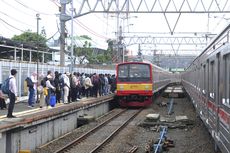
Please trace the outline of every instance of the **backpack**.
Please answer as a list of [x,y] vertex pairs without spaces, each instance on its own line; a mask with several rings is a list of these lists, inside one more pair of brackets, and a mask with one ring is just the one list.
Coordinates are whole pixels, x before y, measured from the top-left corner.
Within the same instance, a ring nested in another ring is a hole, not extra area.
[[64,78],[61,77],[59,81],[59,84],[61,89],[64,88],[65,84],[64,83]]
[[93,76],[93,84],[97,85],[99,82],[99,78],[97,76]]
[[8,78],[2,83],[1,89],[4,94],[9,94],[10,89],[9,88],[9,84],[10,80],[12,77]]
[[32,78],[28,77],[24,80],[27,82],[27,87],[32,88],[33,88],[34,84],[31,79]]
[[45,77],[41,80],[41,84],[43,87],[47,87],[46,86],[47,77]]

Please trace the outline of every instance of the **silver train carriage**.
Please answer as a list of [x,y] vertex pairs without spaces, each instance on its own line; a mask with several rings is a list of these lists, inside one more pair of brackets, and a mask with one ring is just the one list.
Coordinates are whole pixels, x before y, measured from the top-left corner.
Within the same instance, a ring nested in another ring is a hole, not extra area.
[[182,82],[188,94],[189,94],[197,112],[209,131],[215,141],[215,149],[220,150],[224,153],[230,153],[230,45],[229,40],[230,24],[217,36],[213,40],[205,49],[200,56],[198,56],[182,75]]

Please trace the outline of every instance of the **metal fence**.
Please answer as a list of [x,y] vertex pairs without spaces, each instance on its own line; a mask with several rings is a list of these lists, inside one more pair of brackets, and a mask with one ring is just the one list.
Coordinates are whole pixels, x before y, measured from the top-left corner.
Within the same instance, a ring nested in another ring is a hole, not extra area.
[[[25,96],[25,85],[24,80],[34,72],[37,72],[37,63],[32,63],[13,61],[0,61],[0,83],[2,83],[5,79],[9,77],[11,68],[12,69],[16,69],[18,72],[16,78],[18,90],[18,97]],[[49,70],[53,72],[57,71],[61,73],[68,72],[69,72],[69,67],[64,67],[52,65],[44,64],[39,64],[39,74],[43,74],[46,75]],[[90,73],[95,73],[100,74],[100,73],[104,74],[107,73],[111,74],[115,74],[115,70],[107,70],[88,68],[79,68],[75,67],[74,70],[74,72],[85,73],[92,74]]]

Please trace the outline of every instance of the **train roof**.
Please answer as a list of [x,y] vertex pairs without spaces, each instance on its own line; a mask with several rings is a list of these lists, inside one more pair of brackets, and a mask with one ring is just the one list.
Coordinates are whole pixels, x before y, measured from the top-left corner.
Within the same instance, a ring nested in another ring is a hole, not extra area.
[[151,63],[143,62],[122,62],[124,63],[119,63],[116,65],[129,64],[148,64],[153,65]]
[[155,68],[159,69],[159,70],[171,73],[173,73],[160,67],[151,63],[152,62],[124,62],[122,63],[118,63],[117,66],[119,65],[126,64],[144,64],[151,65]]
[[208,51],[208,49],[214,45],[215,45],[216,42],[220,39],[221,39],[224,34],[229,31],[230,27],[230,23],[226,28],[224,28],[222,32],[215,37],[207,46],[200,55],[196,57],[193,61],[186,69],[187,69],[198,59],[207,51]]

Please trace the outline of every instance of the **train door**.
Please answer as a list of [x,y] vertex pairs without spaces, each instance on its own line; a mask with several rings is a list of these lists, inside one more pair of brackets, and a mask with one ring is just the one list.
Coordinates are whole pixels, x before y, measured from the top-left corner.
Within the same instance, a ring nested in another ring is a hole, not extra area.
[[216,116],[215,114],[216,120],[216,128],[215,130],[216,134],[219,133],[219,112],[220,104],[220,100],[219,96],[220,98],[219,92],[220,94],[219,90],[220,84],[220,53],[217,53],[216,58],[216,64],[215,68],[216,68],[215,72],[214,72],[216,77],[214,81],[215,81],[214,84],[214,89],[215,89],[214,91],[216,95],[214,98],[215,102],[215,112]]
[[208,118],[208,125],[210,128],[210,132],[211,130],[212,136],[215,132],[216,126],[216,121],[217,115],[216,117],[217,111],[217,106],[216,102],[217,96],[216,90],[217,84],[218,80],[217,82],[218,76],[217,78],[218,68],[218,61],[215,55],[210,58],[208,63],[209,67],[208,80],[208,87],[207,102]]
[[216,122],[218,122],[218,125],[216,131],[218,136],[214,137],[219,143],[219,147],[220,147],[227,152],[230,152],[230,146],[229,142],[230,138],[230,55],[229,50],[224,50],[226,51],[221,52],[221,54],[219,57],[219,67],[222,68],[218,71],[220,72],[219,79],[219,87],[218,92],[219,90],[218,106],[219,104],[218,111],[218,118]]
[[200,99],[198,105],[198,110],[201,118],[205,123],[205,120],[207,116],[206,100],[207,98],[206,99],[208,87],[207,86],[208,75],[207,74],[208,69],[207,68],[207,63],[203,63],[201,66],[201,92]]

